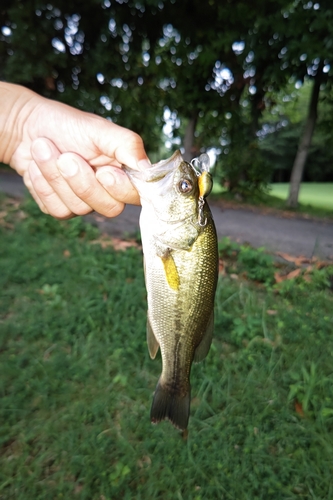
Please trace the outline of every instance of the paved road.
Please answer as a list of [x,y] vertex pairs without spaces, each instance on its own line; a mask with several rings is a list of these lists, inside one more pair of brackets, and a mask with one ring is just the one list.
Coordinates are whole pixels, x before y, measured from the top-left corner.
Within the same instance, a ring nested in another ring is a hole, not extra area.
[[[307,257],[315,255],[323,259],[333,260],[333,223],[300,219],[292,219],[250,211],[242,209],[221,208],[213,205],[211,207],[219,238],[227,236],[234,240],[242,243],[247,242],[256,247],[263,246],[272,251],[280,251],[289,253],[293,255],[303,255]],[[120,216],[112,219],[108,219],[97,214],[85,216],[88,220],[98,225],[102,231],[118,236],[134,233],[139,230],[139,220],[140,208],[128,205]],[[22,197],[26,190],[20,177],[15,174],[0,172],[0,191],[15,197]]]

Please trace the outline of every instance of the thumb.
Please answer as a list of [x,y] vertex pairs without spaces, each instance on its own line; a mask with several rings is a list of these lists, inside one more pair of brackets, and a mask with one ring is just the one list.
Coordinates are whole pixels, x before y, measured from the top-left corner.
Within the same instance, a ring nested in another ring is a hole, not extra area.
[[116,149],[115,154],[116,159],[120,164],[128,167],[135,170],[144,170],[151,167],[151,163],[148,158],[148,157],[144,148],[143,142],[140,136],[134,133],[131,133],[131,137],[128,137],[129,140],[125,143],[121,143]]

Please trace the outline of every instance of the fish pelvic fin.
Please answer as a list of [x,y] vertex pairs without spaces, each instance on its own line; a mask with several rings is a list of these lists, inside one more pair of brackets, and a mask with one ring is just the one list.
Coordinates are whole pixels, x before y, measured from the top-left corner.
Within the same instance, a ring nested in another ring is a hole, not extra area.
[[149,313],[148,312],[146,331],[148,349],[151,359],[155,359],[157,353],[159,348],[159,344],[156,338],[150,323],[149,317]]
[[190,409],[190,385],[188,385],[188,390],[185,395],[175,393],[168,390],[167,386],[163,385],[160,379],[157,385],[154,395],[150,416],[151,422],[155,424],[166,419],[170,421],[174,426],[180,430],[184,430],[187,428],[188,424]]
[[200,343],[196,348],[194,355],[193,361],[196,363],[201,362],[207,355],[210,349],[211,344],[212,342],[214,327],[214,310],[213,310],[210,316],[207,326],[206,331]]

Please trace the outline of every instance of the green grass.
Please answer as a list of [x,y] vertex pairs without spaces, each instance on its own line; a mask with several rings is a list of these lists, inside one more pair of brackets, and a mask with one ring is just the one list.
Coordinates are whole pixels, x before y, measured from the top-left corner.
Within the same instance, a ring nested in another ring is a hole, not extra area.
[[[300,189],[299,200],[301,204],[306,205],[310,205],[321,208],[333,211],[333,183],[302,183]],[[275,183],[270,185],[270,194],[281,199],[286,200],[288,196],[289,190],[289,183]]]
[[91,243],[97,232],[77,219],[61,224],[41,214],[30,203],[23,208],[30,214],[26,219],[20,208],[2,198],[0,228],[0,499],[31,500],[67,499],[98,500],[131,499],[255,500],[328,499],[333,497],[333,320],[332,267],[313,271],[309,283],[301,277],[274,286],[275,263],[265,252],[223,241],[219,247],[228,271],[220,278],[216,301],[216,324],[214,341],[207,359],[192,369],[192,401],[188,441],[183,441],[177,431],[167,422],[154,427],[148,422],[152,395],[161,369],[161,359],[150,360],[145,341],[146,307],[141,251],[135,248],[120,252]]
[[240,200],[235,198],[233,194],[227,191],[216,183],[214,183],[211,199],[216,201],[223,200],[234,203],[237,206],[251,205],[259,208],[263,210],[267,208],[272,209],[275,211],[280,211],[303,215],[303,216],[333,219],[333,183],[303,183],[301,187],[301,193],[299,203],[297,209],[292,209],[286,206],[286,200],[288,195],[289,183],[271,184],[269,193],[262,193],[247,197]]

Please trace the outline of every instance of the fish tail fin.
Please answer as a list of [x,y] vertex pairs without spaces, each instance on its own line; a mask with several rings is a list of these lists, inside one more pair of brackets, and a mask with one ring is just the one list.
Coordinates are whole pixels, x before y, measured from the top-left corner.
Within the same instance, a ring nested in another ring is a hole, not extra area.
[[165,419],[167,419],[177,428],[181,430],[185,430],[188,424],[190,409],[190,385],[188,386],[188,390],[185,395],[182,395],[169,391],[166,386],[162,384],[161,380],[159,380],[154,395],[150,416],[152,423],[157,423]]

